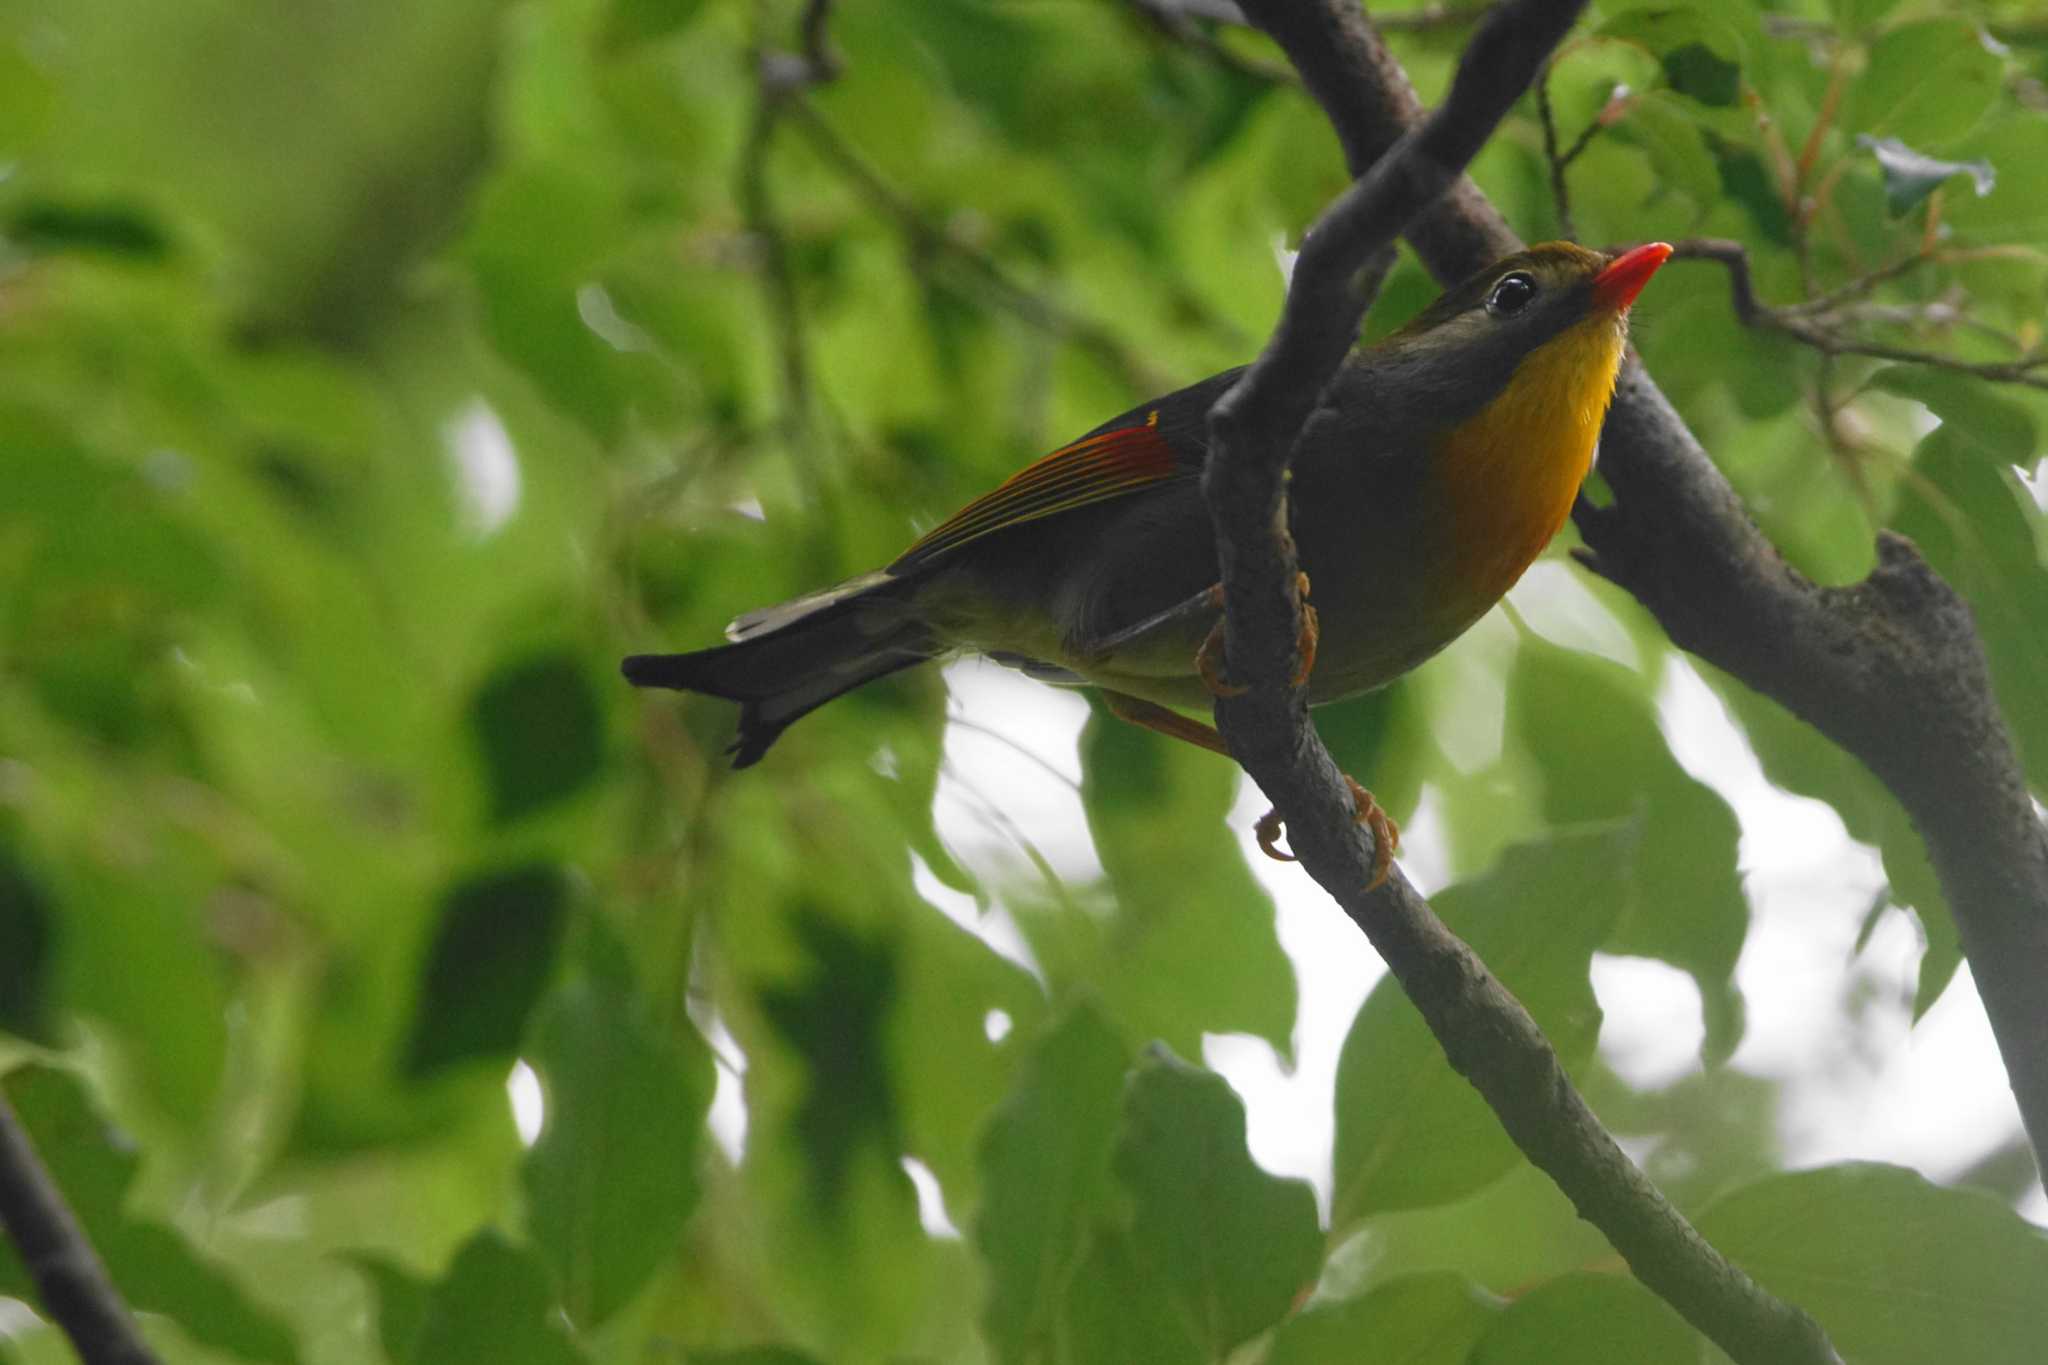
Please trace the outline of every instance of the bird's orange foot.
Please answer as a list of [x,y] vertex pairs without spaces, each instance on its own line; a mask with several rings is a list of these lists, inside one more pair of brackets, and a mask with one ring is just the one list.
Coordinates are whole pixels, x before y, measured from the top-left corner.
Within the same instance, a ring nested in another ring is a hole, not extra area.
[[1391,872],[1394,854],[1398,850],[1400,835],[1398,826],[1386,813],[1371,793],[1347,774],[1345,778],[1353,797],[1357,821],[1370,827],[1374,840],[1374,855],[1372,875],[1365,888],[1369,892],[1377,889],[1387,881]]
[[[1206,688],[1214,696],[1225,698],[1241,696],[1250,691],[1249,687],[1228,682],[1222,675],[1222,664],[1224,652],[1224,620],[1219,617],[1195,654],[1195,664],[1198,675]],[[1220,610],[1224,604],[1224,591],[1220,583],[1209,588],[1207,594],[1211,606]]]
[[[1311,582],[1306,572],[1297,572],[1297,590],[1302,602],[1302,624],[1297,637],[1296,648],[1299,664],[1290,681],[1290,687],[1300,688],[1313,672],[1320,637],[1319,617],[1314,607],[1307,602]],[[1214,696],[1229,697],[1244,695],[1250,688],[1229,682],[1222,677],[1221,663],[1224,647],[1224,623],[1219,620],[1205,638],[1196,655],[1196,668],[1205,686]],[[1223,589],[1219,583],[1207,591],[1212,607],[1222,608],[1224,600]]]
[[[1391,872],[1394,853],[1399,849],[1399,826],[1390,818],[1369,791],[1347,774],[1345,780],[1350,789],[1354,802],[1356,820],[1369,826],[1374,838],[1373,874],[1365,889],[1370,892],[1387,882]],[[1259,847],[1271,859],[1286,862],[1298,861],[1295,856],[1280,849],[1277,842],[1284,832],[1284,823],[1278,809],[1269,811],[1255,823],[1254,832]]]
[[1310,580],[1306,572],[1297,572],[1297,590],[1301,601],[1302,623],[1297,639],[1297,654],[1299,663],[1290,685],[1298,689],[1307,681],[1314,668],[1319,640],[1319,617],[1317,611],[1309,602]]

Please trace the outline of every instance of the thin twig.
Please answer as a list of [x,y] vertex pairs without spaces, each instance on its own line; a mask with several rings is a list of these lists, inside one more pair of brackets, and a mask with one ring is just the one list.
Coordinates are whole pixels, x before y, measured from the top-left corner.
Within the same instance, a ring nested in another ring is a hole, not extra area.
[[0,1095],[0,1221],[37,1289],[41,1307],[68,1337],[84,1365],[157,1365],[158,1358],[142,1339],[135,1322],[85,1234],[37,1154],[13,1107]]
[[831,81],[841,72],[842,64],[829,39],[829,22],[832,0],[808,0],[801,26],[802,51],[809,68],[809,77],[806,84],[813,86]]
[[[1297,260],[1282,318],[1263,355],[1210,413],[1212,451],[1204,475],[1226,591],[1226,671],[1251,690],[1216,703],[1217,724],[1238,759],[1285,816],[1291,845],[1305,867],[1371,939],[1458,1069],[1486,1098],[1515,1142],[1607,1236],[1638,1277],[1739,1362],[1833,1362],[1836,1355],[1810,1317],[1772,1297],[1710,1248],[1625,1155],[1579,1096],[1532,1018],[1398,874],[1379,892],[1365,892],[1373,852],[1340,774],[1307,720],[1305,699],[1293,685],[1299,604],[1283,493],[1289,454],[1317,399],[1351,347],[1362,298],[1355,277],[1383,262],[1395,234],[1450,188],[1582,10],[1584,0],[1508,0],[1480,23],[1442,107],[1410,130],[1318,220]],[[1349,0],[1312,4],[1246,0],[1246,10],[1281,43],[1318,97],[1337,84],[1326,69],[1338,52],[1355,52],[1361,17]]]
[[[842,66],[830,47],[828,27],[832,0],[809,0],[799,28],[800,51],[794,53],[768,47],[757,39],[753,57],[757,89],[755,111],[741,155],[736,188],[748,236],[758,251],[769,312],[774,319],[783,392],[782,419],[788,444],[806,489],[814,493],[819,485],[816,417],[802,302],[787,237],[773,203],[769,167],[775,137],[783,116],[803,91],[836,78]],[[756,6],[757,24],[766,10]]]
[[[1689,239],[1675,245],[1674,257],[1715,262],[1728,270],[1732,305],[1739,321],[1748,326],[1778,332],[1830,356],[1853,355],[1936,368],[1988,380],[2048,390],[2048,353],[2031,353],[2011,362],[1973,362],[1942,353],[1865,340],[1840,333],[1819,319],[1815,305],[1823,300],[1789,308],[1776,308],[1761,301],[1755,293],[1747,249],[1742,243],[1726,239]],[[1866,279],[1884,276],[1882,269]]]
[[1549,93],[1550,65],[1546,67],[1533,85],[1554,203],[1563,237],[1577,241],[1577,233],[1571,210],[1565,173],[1567,162],[1560,154],[1555,118]]
[[[762,90],[742,153],[737,189],[747,234],[756,251],[765,296],[774,324],[782,389],[782,423],[790,447],[804,468],[806,486],[815,489],[813,450],[813,403],[803,311],[786,235],[773,204],[768,169],[775,133],[784,106],[781,98],[767,93],[771,81],[763,74]],[[764,73],[770,62],[763,58]]]
[[1925,252],[1915,252],[1855,278],[1834,289],[1801,302],[1783,307],[1778,311],[1791,316],[1810,316],[1828,313],[1868,296],[1883,284],[1904,276],[1935,260],[1935,256]]

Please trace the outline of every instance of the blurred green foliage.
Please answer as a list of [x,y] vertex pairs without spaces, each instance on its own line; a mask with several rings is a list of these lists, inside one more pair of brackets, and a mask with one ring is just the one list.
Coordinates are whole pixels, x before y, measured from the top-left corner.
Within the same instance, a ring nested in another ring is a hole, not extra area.
[[[1227,812],[1229,768],[1097,717],[1079,739],[1081,829],[1049,857],[949,755],[945,686],[931,673],[881,684],[805,720],[756,771],[725,771],[726,706],[630,695],[612,668],[630,650],[713,640],[731,614],[874,565],[970,495],[1109,412],[1252,355],[1283,293],[1274,258],[1343,183],[1332,138],[1259,36],[1227,27],[1184,45],[1113,1],[879,0],[834,11],[835,80],[772,96],[757,73],[792,68],[801,18],[794,0],[473,0],[424,6],[17,0],[0,14],[0,998],[13,1101],[170,1361],[1056,1361],[1350,1360],[1382,1348],[1418,1361],[1696,1358],[1700,1341],[1636,1286],[1497,1133],[1386,982],[1359,1013],[1339,1078],[1335,1228],[1318,1224],[1309,1190],[1252,1164],[1238,1096],[1188,1061],[1211,1033],[1293,1044],[1295,979]],[[1454,885],[1439,902],[1546,1022],[1617,1129],[1656,1145],[1651,1169],[1766,1281],[1802,1299],[1857,1360],[2011,1361],[2048,1280],[2039,1239],[1997,1203],[1867,1167],[1774,1175],[1771,1086],[1719,1070],[1643,1095],[1597,1068],[1594,950],[1661,957],[1698,980],[1715,1064],[1743,1030],[1731,974],[1749,922],[1729,809],[1669,756],[1657,713],[1668,648],[1628,601],[1593,588],[1632,657],[1606,660],[1526,628],[1493,637],[1491,693],[1459,651],[1321,723],[1399,819],[1430,803]],[[1778,6],[1602,1],[1551,73],[1562,138],[1601,123],[1567,173],[1584,241],[1720,234],[1747,242],[1765,298],[1793,304],[1927,251],[1859,302],[1863,335],[1985,362],[2039,354],[2048,295],[2048,29],[2026,0],[1805,0]],[[1738,325],[1714,266],[1676,265],[1638,312],[1643,355],[1778,545],[1826,583],[1864,572],[1877,526],[1905,529],[1972,601],[2036,791],[2048,784],[2048,525],[2038,497],[2048,396],[1924,368],[1822,358]],[[1938,890],[1899,808],[1861,769],[1767,704],[1717,681],[1773,782],[1832,804],[1925,927],[1924,1010],[1960,961]],[[1474,167],[1524,236],[1560,228],[1531,100]],[[1443,91],[1463,28],[1394,35],[1425,100]],[[1434,293],[1405,257],[1368,329],[1382,333]],[[515,1060],[545,1100],[546,1126],[528,1147],[506,1098]],[[914,1158],[967,1238],[928,1231],[905,1159]],[[4,1348],[23,1361],[67,1358],[52,1329],[25,1327]],[[746,1135],[712,1142],[706,1116],[721,1086]],[[972,848],[933,814],[950,799],[987,837]],[[1009,922],[1037,972],[989,946]],[[2,1254],[0,1292],[30,1292]]]

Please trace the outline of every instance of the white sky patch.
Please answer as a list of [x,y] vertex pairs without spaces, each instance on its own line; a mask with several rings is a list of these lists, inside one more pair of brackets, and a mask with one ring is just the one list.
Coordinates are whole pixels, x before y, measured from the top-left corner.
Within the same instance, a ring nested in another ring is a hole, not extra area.
[[1429,897],[1450,883],[1451,873],[1449,829],[1443,814],[1443,798],[1436,784],[1424,783],[1415,810],[1401,830],[1397,862],[1403,873],[1422,896]]
[[2029,469],[2017,469],[2016,472],[2026,490],[2042,511],[2048,511],[2048,458],[2044,458]]
[[591,281],[578,288],[576,296],[579,318],[588,329],[615,350],[622,352],[644,352],[654,350],[651,337],[641,328],[628,320],[618,311],[615,301],[603,285]]
[[[1203,1062],[1226,1078],[1246,1103],[1248,1147],[1255,1162],[1271,1173],[1310,1180],[1323,1216],[1328,1217],[1331,1199],[1336,1069],[1342,1043],[1361,1004],[1387,969],[1361,933],[1297,865],[1268,860],[1252,845],[1251,826],[1271,805],[1248,779],[1242,783],[1226,824],[1248,851],[1248,866],[1275,902],[1277,936],[1295,971],[1298,999],[1291,1070],[1264,1040],[1237,1034],[1204,1036]],[[1433,837],[1425,827],[1413,845],[1404,830],[1404,850],[1415,847],[1426,859]]]
[[1533,565],[1509,594],[1509,600],[1531,628],[1546,639],[1565,647],[1593,653],[1635,670],[1641,665],[1635,641],[1585,584],[1583,572],[1558,559],[1544,559]]
[[1274,260],[1284,282],[1291,284],[1291,277],[1300,253],[1289,247],[1287,235],[1276,231],[1269,240]]
[[944,762],[934,804],[934,822],[939,837],[961,862],[990,884],[1044,882],[1033,851],[1061,881],[1084,886],[1103,877],[1081,804],[1078,737],[1089,716],[1088,704],[1076,693],[1033,680],[1000,665],[971,657],[945,667],[951,719],[944,738]]
[[927,1235],[938,1240],[960,1241],[962,1234],[949,1217],[945,1207],[942,1188],[935,1175],[923,1161],[913,1156],[904,1155],[899,1163],[910,1179],[916,1192],[920,1222]]
[[514,445],[500,417],[482,396],[473,396],[443,424],[442,433],[457,500],[459,525],[464,533],[478,539],[487,538],[503,527],[517,511],[522,491],[522,477]]
[[23,1339],[45,1330],[43,1320],[27,1303],[8,1297],[0,1296],[0,1340]]
[[[1733,807],[1741,828],[1740,865],[1746,869],[1769,867],[1781,875],[1792,872],[1832,878],[1844,869],[1836,865],[1856,848],[1835,811],[1824,802],[1794,795],[1772,785],[1720,698],[1684,657],[1671,655],[1657,701],[1661,727],[1674,758],[1691,775],[1715,790]],[[1867,876],[1855,878],[1864,905],[1881,881],[1881,871],[1876,881]],[[1863,850],[1866,865],[1875,857]]]
[[2020,1131],[2017,1107],[1966,964],[1918,1026],[1910,1019],[1923,943],[1916,922],[1902,910],[1886,912],[1859,953],[1855,945],[1865,914],[1886,881],[1877,851],[1850,838],[1833,808],[1774,788],[1716,696],[1688,663],[1674,657],[1659,701],[1663,726],[1679,762],[1731,802],[1742,828],[1741,860],[1752,905],[1752,922],[1735,975],[1748,1006],[1748,1028],[1731,1064],[1783,1083],[1780,1135],[1788,1165],[1797,1168],[1848,1160],[1886,1161],[1914,1167],[1936,1181],[1951,1179]]
[[[1506,711],[1505,682],[1518,641],[1516,630],[1503,612],[1495,610],[1483,617],[1455,646],[1426,664],[1439,691],[1432,704],[1435,735],[1441,752],[1463,774],[1477,773],[1499,761],[1502,750]],[[1457,724],[1443,723],[1453,717]]]
[[1029,973],[1043,985],[1043,974],[1014,919],[997,904],[984,911],[973,896],[944,884],[920,856],[911,855],[913,887],[922,899],[945,915],[952,922],[981,941],[995,953]]
[[731,1165],[737,1167],[743,1161],[749,1124],[744,1087],[748,1059],[716,1011],[706,1010],[702,1018],[694,1007],[689,1012],[709,1045],[714,1057],[715,1088],[708,1116],[710,1132]]
[[543,1088],[536,1072],[523,1058],[515,1061],[507,1076],[506,1089],[516,1130],[522,1146],[530,1148],[535,1144],[545,1125],[546,1106]]
[[1591,983],[1604,1016],[1599,1039],[1600,1054],[1607,1065],[1633,1087],[1644,1090],[1659,1090],[1698,1068],[1700,1048],[1705,1036],[1701,997],[1695,981],[1683,971],[1656,959],[1595,953],[1591,965]]

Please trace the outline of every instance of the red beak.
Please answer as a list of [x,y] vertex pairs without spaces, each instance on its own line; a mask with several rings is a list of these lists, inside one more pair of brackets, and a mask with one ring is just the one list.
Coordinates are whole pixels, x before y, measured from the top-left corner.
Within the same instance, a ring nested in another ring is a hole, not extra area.
[[1651,277],[1672,254],[1673,248],[1664,242],[1653,242],[1629,250],[1614,258],[1593,280],[1596,307],[1602,311],[1625,312]]

